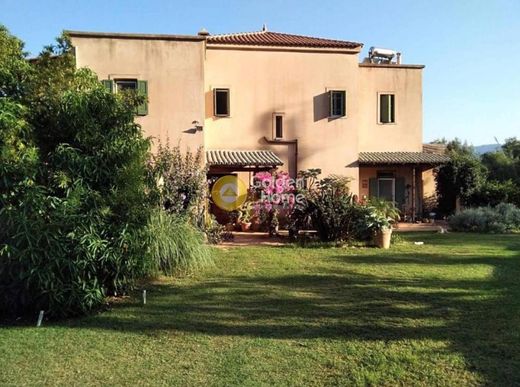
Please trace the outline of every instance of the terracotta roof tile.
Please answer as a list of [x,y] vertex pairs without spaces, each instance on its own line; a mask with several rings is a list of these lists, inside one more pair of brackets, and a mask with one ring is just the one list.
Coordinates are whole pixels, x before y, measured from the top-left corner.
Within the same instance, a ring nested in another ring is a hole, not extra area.
[[436,153],[420,152],[359,152],[359,163],[367,165],[368,164],[374,165],[381,164],[426,164],[437,165],[445,163],[450,160],[448,156]]
[[284,165],[282,161],[274,152],[266,150],[206,150],[206,157],[208,165],[213,166],[238,166],[243,167],[247,166],[264,167],[271,167]]
[[363,46],[361,43],[312,37],[267,31],[266,29],[261,31],[244,33],[240,33],[217,35],[209,35],[206,42],[210,45],[214,44],[225,45],[242,45],[265,46],[296,47],[329,48],[341,48],[348,49],[359,48]]

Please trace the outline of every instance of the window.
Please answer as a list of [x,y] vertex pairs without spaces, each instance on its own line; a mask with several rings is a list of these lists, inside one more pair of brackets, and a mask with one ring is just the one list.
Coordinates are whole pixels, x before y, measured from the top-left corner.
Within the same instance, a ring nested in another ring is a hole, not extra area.
[[138,87],[138,81],[135,79],[116,79],[115,82],[116,88],[116,92],[125,91],[136,91]]
[[217,88],[219,89],[214,89],[214,116],[220,116],[224,117],[230,115],[230,93],[229,89]]
[[284,131],[283,124],[283,114],[276,113],[272,116],[274,116],[273,125],[274,139],[282,139],[283,137],[283,129]]
[[342,117],[346,115],[346,92],[343,90],[330,90],[329,93],[329,117],[335,118]]
[[148,82],[144,80],[131,79],[121,78],[123,79],[107,80],[103,80],[102,82],[107,89],[111,92],[124,92],[129,91],[138,93],[138,95],[143,97],[144,101],[137,107],[136,111],[136,115],[143,116],[148,114]]
[[391,123],[395,123],[395,94],[379,94],[379,123],[386,124]]

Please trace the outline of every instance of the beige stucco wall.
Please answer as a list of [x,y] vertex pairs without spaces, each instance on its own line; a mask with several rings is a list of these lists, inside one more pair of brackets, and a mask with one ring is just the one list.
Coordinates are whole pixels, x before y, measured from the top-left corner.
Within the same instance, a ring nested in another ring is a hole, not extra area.
[[[388,151],[422,151],[422,70],[418,68],[396,67],[369,67],[359,66],[360,87],[359,138],[359,151],[375,152]],[[378,124],[378,93],[395,93],[395,124]]]
[[[358,169],[356,163],[359,151],[422,151],[422,70],[418,68],[392,67],[364,67],[359,65],[359,56],[354,53],[338,53],[208,48],[206,53],[205,76],[206,113],[204,137],[206,147],[214,149],[271,149],[281,157],[285,164],[282,168],[294,174],[294,145],[271,145],[262,140],[264,136],[272,138],[272,113],[284,113],[284,134],[286,140],[298,139],[298,170],[321,167],[324,176],[331,174],[353,176],[352,191],[357,193],[359,185]],[[378,96],[379,92],[391,92],[396,94],[396,124],[386,125],[377,124]],[[331,89],[345,89],[347,93],[347,117],[332,120],[327,117],[328,109],[327,92]],[[213,117],[213,88],[230,88],[230,117]]]
[[[297,171],[310,168],[321,168],[324,176],[331,174],[349,176],[354,179],[351,186],[353,192],[362,194],[357,160],[359,151],[422,151],[422,69],[410,67],[367,67],[359,64],[359,55],[354,52],[321,52],[314,50],[219,48],[205,46],[203,40],[85,36],[72,36],[72,42],[75,47],[78,67],[88,67],[97,73],[100,79],[135,78],[148,81],[148,115],[135,118],[142,126],[146,134],[160,140],[193,148],[204,145],[206,149],[271,149],[284,161],[283,169],[295,175]],[[382,91],[396,94],[396,124],[378,125],[378,95]],[[347,117],[328,119],[328,91],[332,89],[347,90]],[[273,113],[284,113],[284,140],[298,140],[298,158],[296,163],[294,144],[267,144],[263,137],[273,138]],[[213,117],[213,88],[230,88],[230,117]],[[204,125],[203,131],[195,131],[191,123],[196,120]]]
[[[208,149],[271,149],[285,161],[282,169],[287,170],[292,174],[296,173],[294,161],[295,145],[268,145],[262,137],[273,138],[272,116],[275,112],[284,113],[284,136],[286,140],[298,139],[298,170],[320,167],[323,171],[323,175],[336,174],[351,176],[357,180],[357,166],[346,167],[357,160],[358,150],[358,130],[357,126],[359,106],[357,77],[358,73],[357,54],[319,53],[287,51],[208,49],[206,55],[205,88],[206,97],[205,144]],[[347,93],[347,117],[333,120],[328,119],[327,89],[344,89]],[[230,117],[221,118],[213,116],[212,90],[219,87],[230,88]]]
[[203,145],[203,133],[194,131],[192,122],[196,120],[202,123],[204,118],[204,46],[202,41],[188,41],[152,39],[134,39],[87,37],[72,37],[72,43],[75,48],[78,67],[87,67],[97,73],[99,79],[134,78],[148,81],[148,115],[135,118],[142,126],[146,135],[151,136],[164,142],[168,139],[173,146],[180,142],[181,147],[190,147],[195,148]]

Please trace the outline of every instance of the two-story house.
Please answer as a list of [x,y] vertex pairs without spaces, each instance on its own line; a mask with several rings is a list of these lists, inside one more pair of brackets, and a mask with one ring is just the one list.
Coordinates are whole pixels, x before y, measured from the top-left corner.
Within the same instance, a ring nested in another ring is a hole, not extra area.
[[253,172],[277,167],[295,175],[300,169],[321,168],[324,176],[333,174],[352,177],[351,191],[358,196],[377,196],[396,201],[401,209],[412,217],[422,212],[423,198],[433,192],[431,169],[447,159],[430,148],[422,149],[422,65],[410,65],[392,62],[359,60],[362,43],[269,32],[265,27],[259,32],[213,35],[203,31],[194,36],[76,32],[68,31],[75,50],[77,66],[91,68],[113,92],[126,88],[137,89],[148,97],[148,102],[139,108],[137,119],[147,134],[160,140],[189,147],[204,147],[210,175],[237,174],[250,180]]

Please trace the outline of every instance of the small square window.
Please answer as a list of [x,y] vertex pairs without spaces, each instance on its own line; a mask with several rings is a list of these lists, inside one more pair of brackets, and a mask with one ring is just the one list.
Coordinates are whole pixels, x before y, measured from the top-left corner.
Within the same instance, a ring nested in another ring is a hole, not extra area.
[[214,116],[230,116],[230,93],[229,89],[217,88],[219,89],[214,89]]
[[334,118],[342,117],[346,115],[346,92],[343,90],[332,90],[328,93],[330,94],[329,107],[329,117]]
[[379,94],[379,123],[386,124],[395,123],[395,94]]

